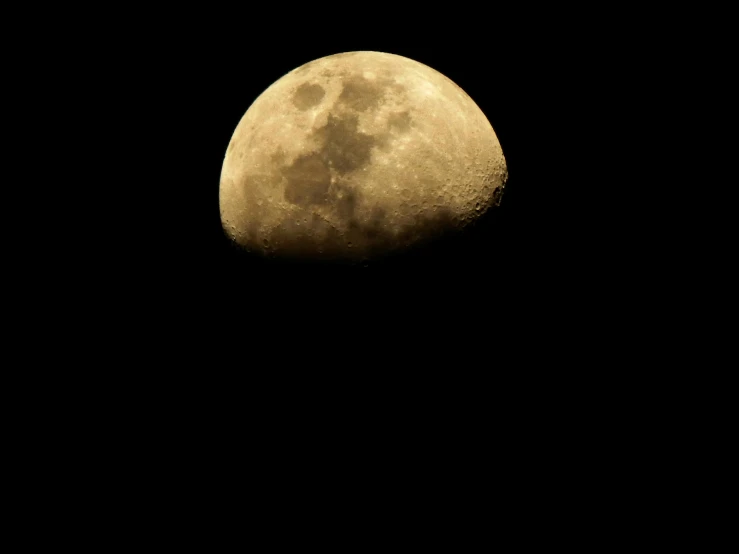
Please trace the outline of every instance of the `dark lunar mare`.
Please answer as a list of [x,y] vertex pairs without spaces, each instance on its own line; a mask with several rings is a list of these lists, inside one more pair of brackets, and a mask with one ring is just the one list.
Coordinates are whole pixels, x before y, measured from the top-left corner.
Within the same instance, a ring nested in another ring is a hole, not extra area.
[[[344,225],[344,229],[339,231],[316,214],[312,214],[309,222],[285,221],[273,229],[269,238],[267,251],[284,252],[296,257],[316,257],[333,258],[345,255],[347,246],[374,258],[386,253],[418,243],[424,238],[432,239],[457,223],[451,210],[441,207],[424,215],[416,214],[413,222],[399,229],[390,229],[385,221],[387,215],[384,209],[378,206],[369,207],[370,216],[365,220],[356,216],[360,208],[367,202],[360,189],[350,183],[347,177],[371,164],[373,148],[386,148],[393,136],[408,132],[413,127],[413,120],[408,110],[391,113],[388,117],[386,130],[373,136],[358,130],[360,113],[375,110],[383,104],[390,88],[403,96],[406,90],[389,79],[369,80],[360,75],[346,76],[341,93],[330,109],[326,124],[312,131],[309,136],[318,146],[317,150],[299,156],[289,164],[285,164],[285,153],[279,149],[271,157],[277,172],[285,181],[284,199],[290,203],[309,210],[311,206],[331,206]],[[306,110],[320,104],[325,96],[325,90],[320,85],[306,81],[297,88],[292,98],[293,103],[299,110]],[[327,236],[319,245],[316,237],[321,235]],[[332,169],[336,181],[331,183]]]

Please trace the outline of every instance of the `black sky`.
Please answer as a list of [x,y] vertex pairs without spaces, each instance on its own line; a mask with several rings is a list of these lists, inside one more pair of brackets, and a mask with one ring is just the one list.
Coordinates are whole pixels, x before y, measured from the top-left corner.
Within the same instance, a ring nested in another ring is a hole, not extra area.
[[[641,86],[637,78],[615,73],[610,39],[594,40],[603,30],[598,20],[583,28],[557,5],[554,20],[538,6],[504,13],[496,3],[485,12],[454,5],[432,13],[430,3],[403,17],[394,6],[360,5],[325,16],[318,7],[298,13],[280,4],[271,15],[259,10],[196,6],[156,15],[137,14],[103,39],[112,48],[98,50],[96,39],[84,44],[92,82],[84,92],[101,127],[88,138],[99,151],[95,186],[80,205],[90,247],[85,249],[88,265],[77,279],[100,315],[85,317],[94,333],[77,333],[73,346],[94,356],[95,377],[106,375],[108,365],[124,368],[111,378],[110,395],[126,390],[124,415],[139,408],[128,402],[144,393],[175,423],[186,413],[193,419],[182,435],[207,420],[201,431],[225,444],[238,444],[246,429],[264,428],[287,413],[295,398],[311,413],[321,393],[342,401],[346,407],[327,408],[328,417],[339,422],[363,392],[378,390],[362,408],[371,420],[385,409],[380,400],[391,393],[422,421],[428,410],[455,411],[468,421],[495,422],[509,429],[535,415],[537,426],[566,408],[568,395],[591,401],[572,418],[586,422],[597,404],[624,379],[621,366],[639,367],[638,345],[652,337],[634,332],[635,321],[649,327],[629,293],[643,282],[645,249],[633,256],[633,206],[639,204],[639,190],[630,185],[638,167],[624,139],[644,131],[620,116],[619,102]],[[290,70],[319,57],[352,50],[374,50],[405,56],[438,70],[463,88],[486,114],[500,141],[510,174],[501,206],[465,235],[399,261],[374,267],[272,264],[246,258],[230,245],[221,228],[218,200],[220,173],[228,143],[240,119],[259,94]],[[72,306],[58,315],[69,321],[78,315],[78,297],[63,286],[60,293]],[[418,398],[430,407],[414,412]],[[57,271],[74,269],[66,258]],[[642,389],[639,376],[632,388]]]

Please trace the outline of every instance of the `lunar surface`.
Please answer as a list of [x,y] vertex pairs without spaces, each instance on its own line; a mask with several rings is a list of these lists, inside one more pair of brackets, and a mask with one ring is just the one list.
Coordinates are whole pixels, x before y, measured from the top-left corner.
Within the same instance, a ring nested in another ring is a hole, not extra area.
[[506,161],[492,126],[474,101],[456,84],[432,68],[404,57],[386,53],[362,51],[332,55],[308,63],[281,77],[255,100],[238,124],[228,146],[221,172],[219,201],[222,226],[231,239],[249,251],[292,259],[370,260],[404,250],[465,227],[500,202],[507,175]]

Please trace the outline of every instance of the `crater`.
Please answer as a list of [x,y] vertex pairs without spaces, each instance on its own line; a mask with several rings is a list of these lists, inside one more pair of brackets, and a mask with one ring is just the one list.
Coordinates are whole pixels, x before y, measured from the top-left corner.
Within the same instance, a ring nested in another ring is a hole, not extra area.
[[319,104],[325,96],[325,91],[319,84],[302,83],[297,89],[293,95],[292,102],[300,110],[305,111]]

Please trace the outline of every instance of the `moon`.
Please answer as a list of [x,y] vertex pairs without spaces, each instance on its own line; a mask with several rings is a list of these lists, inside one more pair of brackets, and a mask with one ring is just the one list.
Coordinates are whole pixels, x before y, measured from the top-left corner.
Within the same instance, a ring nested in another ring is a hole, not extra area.
[[499,140],[483,112],[461,88],[439,72],[419,62],[391,53],[356,51],[327,56],[302,65],[273,83],[253,102],[239,122],[228,145],[221,173],[219,195],[221,222],[226,235],[248,251],[290,259],[373,260],[459,231],[499,204],[509,174]]

